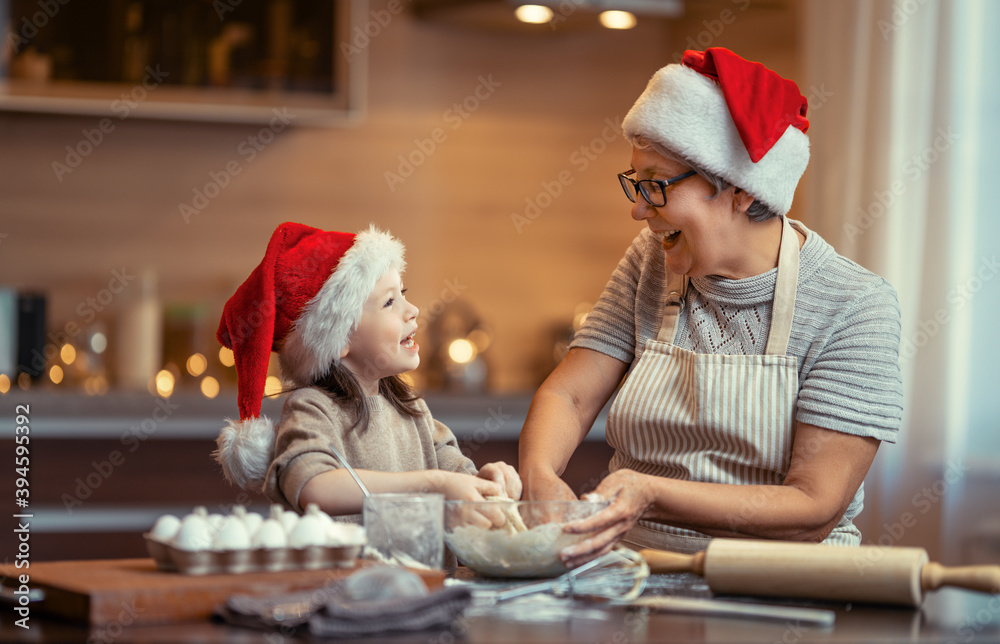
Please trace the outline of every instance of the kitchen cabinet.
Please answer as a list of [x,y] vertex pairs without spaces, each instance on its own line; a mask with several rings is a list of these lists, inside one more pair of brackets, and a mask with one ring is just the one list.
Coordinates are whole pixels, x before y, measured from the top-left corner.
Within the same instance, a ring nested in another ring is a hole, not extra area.
[[152,0],[93,0],[85,4],[60,1],[7,0],[0,3],[0,14],[9,21],[9,60],[0,65],[0,110],[97,115],[104,117],[88,136],[100,138],[112,132],[120,121],[129,117],[220,122],[274,123],[274,117],[290,111],[297,124],[339,126],[354,123],[363,116],[366,88],[367,39],[358,48],[357,35],[371,21],[365,0],[331,0],[300,4],[285,0],[237,0],[160,2]]

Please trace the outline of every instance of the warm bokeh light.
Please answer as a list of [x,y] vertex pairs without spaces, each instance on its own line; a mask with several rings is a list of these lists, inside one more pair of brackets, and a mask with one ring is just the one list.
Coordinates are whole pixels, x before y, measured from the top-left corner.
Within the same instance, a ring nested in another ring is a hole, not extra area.
[[94,353],[101,354],[107,349],[107,337],[101,331],[93,334],[90,340],[90,346]]
[[533,24],[543,24],[549,22],[553,16],[552,10],[545,6],[528,4],[519,6],[515,11],[515,15],[517,19],[523,22]]
[[221,364],[227,367],[233,367],[235,363],[234,355],[231,349],[225,347],[221,347],[219,351],[219,359]]
[[573,321],[573,328],[575,332],[581,329],[587,318],[590,313],[580,313],[575,315]]
[[466,339],[456,339],[449,344],[448,351],[449,357],[455,362],[461,364],[467,363],[474,359],[477,353],[476,347],[473,343]]
[[599,20],[603,27],[614,29],[626,30],[635,27],[637,23],[636,18],[632,13],[625,11],[610,10],[600,13]]
[[207,360],[203,354],[199,353],[195,353],[189,357],[186,363],[186,369],[190,375],[197,377],[203,374],[207,368],[208,365]]
[[6,394],[10,390],[11,382],[9,377],[5,374],[0,374],[0,394]]
[[264,396],[275,395],[282,392],[282,385],[279,377],[273,376],[268,376],[265,381]]
[[467,337],[475,346],[479,353],[486,350],[491,343],[492,339],[491,335],[487,332],[481,329],[475,329],[469,333]]
[[94,376],[86,379],[84,383],[85,392],[89,395],[105,395],[108,390],[108,381],[102,376]]
[[32,384],[31,377],[27,373],[23,372],[18,375],[17,379],[17,383],[20,389],[25,391],[29,390]]
[[64,372],[62,368],[58,365],[53,365],[50,369],[49,373],[49,377],[53,384],[60,384],[64,377]]
[[220,390],[219,382],[214,377],[208,376],[201,380],[200,388],[203,395],[208,398],[213,399],[219,394]]
[[165,369],[158,372],[155,377],[155,387],[156,393],[162,397],[166,398],[172,395],[175,383],[174,375],[169,371]]
[[74,346],[70,344],[66,344],[62,346],[60,353],[60,357],[64,364],[71,365],[76,359],[76,350]]

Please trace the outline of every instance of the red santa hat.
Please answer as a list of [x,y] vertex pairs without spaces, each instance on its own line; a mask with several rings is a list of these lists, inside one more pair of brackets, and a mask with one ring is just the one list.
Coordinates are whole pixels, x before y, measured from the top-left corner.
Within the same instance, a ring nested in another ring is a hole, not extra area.
[[329,232],[296,223],[282,223],[271,236],[263,260],[226,303],[217,333],[218,342],[233,350],[238,379],[239,421],[229,419],[219,436],[216,456],[228,481],[243,488],[261,488],[274,453],[275,429],[272,421],[260,415],[270,353],[278,351],[283,378],[294,386],[306,386],[328,373],[332,365],[338,362],[361,318],[363,306],[378,281],[393,267],[401,273],[405,270],[404,247],[398,239],[373,227],[358,233]]
[[759,63],[745,60],[727,49],[716,47],[702,51],[686,50],[681,64],[668,65],[656,72],[623,121],[624,131],[628,139],[641,135],[741,188],[782,215],[789,211],[796,186],[809,161],[807,101],[793,81],[784,78]]

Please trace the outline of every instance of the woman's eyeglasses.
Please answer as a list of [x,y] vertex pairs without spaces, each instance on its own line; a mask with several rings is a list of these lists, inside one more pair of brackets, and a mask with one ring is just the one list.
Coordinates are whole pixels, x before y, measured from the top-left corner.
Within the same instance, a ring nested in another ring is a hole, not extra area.
[[659,207],[666,205],[666,187],[696,174],[694,170],[664,180],[654,179],[648,179],[636,181],[629,176],[635,173],[634,168],[617,175],[620,183],[626,195],[631,202],[635,203],[637,191],[650,206]]

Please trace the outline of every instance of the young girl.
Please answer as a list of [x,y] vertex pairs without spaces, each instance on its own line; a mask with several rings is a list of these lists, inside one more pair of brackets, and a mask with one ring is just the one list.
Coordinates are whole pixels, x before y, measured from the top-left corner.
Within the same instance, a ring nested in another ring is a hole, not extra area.
[[[450,429],[432,418],[425,402],[398,376],[419,366],[419,348],[414,339],[418,309],[406,300],[400,277],[405,267],[403,244],[389,234],[373,227],[357,234],[323,231],[296,223],[283,223],[273,233],[263,260],[226,304],[217,335],[219,342],[233,350],[238,378],[239,421],[228,420],[219,437],[216,455],[229,482],[246,489],[263,492],[272,500],[300,512],[311,502],[330,514],[359,514],[364,498],[358,486],[330,451],[330,443],[345,457],[371,492],[439,492],[449,499],[482,500],[488,496],[520,497],[521,483],[513,467],[501,462],[487,464],[478,473],[473,462],[462,454]],[[284,379],[294,387],[285,402],[278,427],[260,413],[269,354],[278,351]]]

